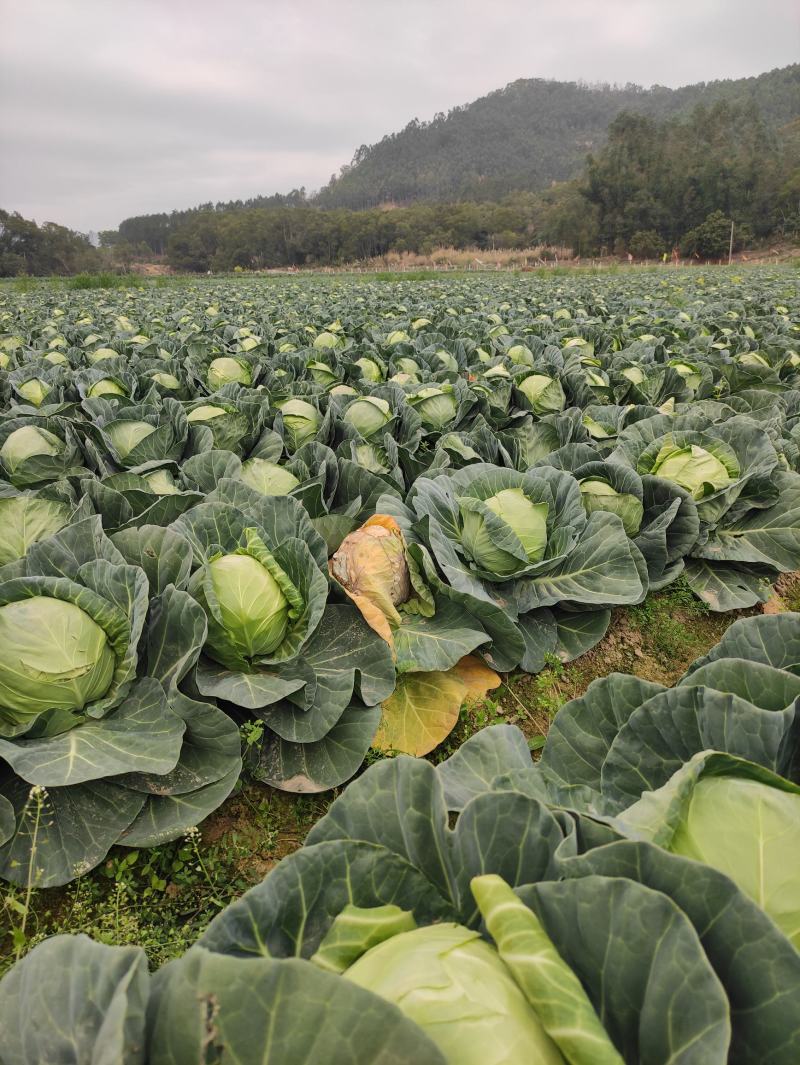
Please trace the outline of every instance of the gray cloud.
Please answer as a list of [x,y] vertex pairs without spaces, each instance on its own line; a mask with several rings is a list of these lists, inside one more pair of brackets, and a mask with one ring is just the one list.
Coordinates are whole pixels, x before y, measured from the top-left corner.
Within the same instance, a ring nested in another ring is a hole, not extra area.
[[423,0],[230,0],[225,4],[197,0],[28,0],[6,5],[0,42],[0,205],[41,221],[55,220],[83,230],[114,227],[124,216],[322,184],[357,148],[405,125],[411,117],[429,118],[523,76],[671,85],[756,74],[798,60],[800,12],[794,0],[632,0],[566,0],[562,4],[533,0]]

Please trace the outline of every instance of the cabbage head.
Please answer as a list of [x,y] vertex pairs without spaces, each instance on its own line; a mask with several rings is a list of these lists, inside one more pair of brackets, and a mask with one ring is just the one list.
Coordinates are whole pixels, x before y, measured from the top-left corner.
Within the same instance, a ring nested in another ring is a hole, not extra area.
[[93,397],[108,395],[126,395],[125,389],[116,381],[110,378],[102,378],[94,383],[88,390],[88,396]]
[[535,413],[541,415],[559,412],[566,406],[566,397],[560,383],[547,375],[541,374],[532,374],[516,384],[518,388],[527,399]]
[[249,661],[273,654],[284,641],[291,622],[299,615],[303,605],[300,595],[255,530],[246,530],[246,546],[229,553],[219,554],[194,573],[188,589],[205,607],[209,624],[205,653],[224,666],[234,669]]
[[190,411],[187,415],[188,422],[193,423],[204,423],[226,415],[228,412],[225,408],[214,404],[201,404]]
[[175,495],[180,493],[180,489],[175,482],[173,475],[166,469],[161,468],[148,473],[143,474],[143,478],[147,483],[153,493],[159,495]]
[[327,349],[334,348],[342,344],[343,340],[332,332],[324,331],[317,336],[313,342],[313,347],[317,349]]
[[338,377],[334,370],[326,363],[319,361],[313,361],[308,364],[308,369],[313,380],[318,384],[324,386],[333,385],[338,381]]
[[232,383],[238,383],[248,387],[252,382],[252,371],[250,365],[244,360],[228,357],[217,357],[209,365],[206,377],[207,385],[212,391],[216,391],[225,385]]
[[0,448],[0,458],[8,470],[13,473],[21,463],[30,458],[37,456],[60,456],[65,450],[65,445],[56,435],[38,426],[26,425],[12,431]]
[[533,354],[531,350],[527,345],[521,344],[516,344],[509,347],[506,353],[511,362],[516,365],[520,365],[533,366],[534,360]]
[[170,390],[178,390],[180,387],[180,381],[172,374],[159,371],[151,375],[151,380],[163,388]]
[[108,437],[121,459],[126,459],[138,444],[155,432],[156,427],[144,421],[126,421],[122,420],[110,424],[105,428]]
[[503,522],[519,543],[529,564],[543,560],[547,544],[547,518],[549,508],[547,502],[532,502],[521,488],[506,488],[482,501],[469,497],[458,499],[462,520],[461,540],[468,554],[481,569],[502,578],[511,577],[526,566],[522,559],[498,546],[496,535],[487,521],[485,511],[489,511]]
[[299,399],[291,399],[281,404],[280,408],[282,417],[285,441],[289,451],[294,452],[304,443],[314,437],[318,431],[322,420],[319,411],[309,402]]
[[116,664],[116,657],[103,630],[90,615],[74,603],[46,595],[39,595],[0,606],[0,646],[4,647],[0,660],[0,719],[8,724],[20,724],[43,713],[79,713],[88,704],[104,696],[110,688]]
[[403,932],[371,948],[343,973],[345,978],[397,1005],[403,1013],[421,1027],[442,1052],[450,1065],[563,1065],[564,1060],[496,950],[482,939],[478,933],[454,923],[442,923]]
[[380,366],[374,360],[364,357],[355,360],[355,365],[359,367],[363,379],[373,383],[377,383],[381,381],[383,376]]
[[644,511],[642,501],[632,494],[619,492],[607,481],[598,477],[586,477],[579,482],[582,502],[587,514],[600,510],[615,514],[620,517],[628,537],[633,538],[639,533]]
[[396,330],[391,332],[387,335],[385,343],[390,347],[399,343],[409,343],[411,340],[409,334],[401,330]]
[[419,364],[412,358],[405,356],[396,359],[394,365],[399,372],[407,374],[412,378],[416,378],[421,371]]
[[645,379],[644,371],[638,366],[625,367],[621,372],[621,376],[625,377],[630,382],[635,385],[639,385],[643,383]]
[[728,876],[768,914],[800,950],[800,795],[751,779],[730,775],[715,776],[707,775],[697,781],[682,820],[672,838],[669,849],[673,852],[714,867]]
[[385,400],[378,397],[366,396],[355,400],[349,404],[344,413],[343,420],[357,430],[363,438],[367,438],[381,431],[392,418],[392,413],[389,403]]
[[49,386],[45,382],[38,378],[31,378],[18,386],[17,390],[21,396],[34,406],[39,407],[44,401],[50,390]]
[[0,566],[23,557],[32,544],[56,534],[70,520],[71,508],[64,502],[28,494],[0,497]]
[[696,444],[677,445],[670,439],[660,449],[650,472],[654,475],[670,480],[689,491],[695,500],[700,500],[729,486],[738,472],[732,476],[732,471],[710,451]]
[[434,357],[440,365],[441,369],[456,373],[460,370],[457,359],[451,353],[444,349],[440,349],[435,352]]
[[422,423],[428,430],[437,431],[450,424],[455,418],[458,412],[458,402],[451,386],[444,385],[440,387],[432,386],[424,387],[414,394],[409,396],[408,401],[419,413]]
[[299,479],[289,470],[277,464],[261,458],[255,457],[245,461],[242,465],[240,479],[246,484],[263,495],[276,496],[287,495],[300,484]]

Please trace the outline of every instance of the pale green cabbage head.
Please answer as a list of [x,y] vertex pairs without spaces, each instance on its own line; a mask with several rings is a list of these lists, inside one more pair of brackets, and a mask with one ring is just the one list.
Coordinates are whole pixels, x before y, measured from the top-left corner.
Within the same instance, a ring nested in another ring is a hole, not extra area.
[[271,496],[278,496],[287,495],[300,484],[299,479],[289,470],[277,464],[261,458],[256,457],[246,460],[242,465],[240,476],[241,480],[250,487],[264,495]]
[[166,372],[157,372],[152,375],[151,379],[162,387],[171,390],[176,390],[180,388],[180,382],[174,375]]
[[209,365],[206,378],[208,386],[213,392],[227,384],[236,382],[246,386],[250,385],[252,381],[252,373],[251,368],[247,362],[230,357],[217,357]]
[[0,645],[4,649],[0,659],[0,716],[12,722],[24,722],[26,718],[50,710],[77,712],[106,693],[111,684],[116,664],[116,657],[102,628],[83,610],[73,603],[46,596],[36,596],[0,606]]
[[88,390],[88,395],[92,397],[107,395],[126,395],[125,391],[119,383],[109,378],[104,378],[95,382]]
[[70,507],[64,503],[34,496],[20,495],[0,499],[0,565],[4,565],[24,556],[32,544],[55,534],[70,520]]
[[226,414],[227,412],[224,407],[212,404],[202,404],[191,410],[187,415],[187,421],[191,423],[204,423]]
[[208,569],[223,626],[242,654],[249,658],[271,654],[283,642],[288,628],[290,605],[280,586],[268,568],[249,554],[235,553],[221,556],[209,563]]
[[310,403],[304,400],[292,399],[283,403],[280,407],[283,421],[285,439],[290,451],[295,451],[304,443],[313,438],[319,429],[321,422],[321,417],[318,410]]
[[176,484],[173,475],[167,470],[162,468],[149,473],[144,474],[144,478],[153,492],[158,495],[174,495],[180,493],[180,489]]
[[[501,518],[517,537],[530,563],[539,562],[544,556],[547,544],[547,528],[548,504],[544,502],[535,503],[526,496],[522,488],[507,488],[484,500],[485,506],[494,514]],[[462,521],[462,542],[475,563],[484,570],[500,577],[509,577],[526,566],[524,562],[498,546],[479,509],[468,506],[466,500],[460,501]]]
[[343,420],[354,427],[362,437],[368,438],[383,429],[392,417],[391,407],[387,401],[378,397],[369,396],[354,400],[346,409],[343,416]]
[[385,343],[389,346],[392,346],[399,343],[408,343],[411,339],[407,332],[400,330],[396,330],[391,332],[387,335]]
[[155,431],[155,426],[142,421],[119,421],[108,426],[106,430],[108,437],[119,455],[123,460],[133,451],[135,447]]
[[382,381],[382,374],[380,366],[374,360],[364,357],[355,360],[355,365],[359,367],[362,376],[365,380],[375,383]]
[[317,349],[335,348],[343,342],[339,337],[333,333],[326,331],[318,335],[313,342],[313,347]]
[[101,347],[87,353],[87,356],[90,362],[95,363],[107,359],[119,357],[119,353],[113,349],[105,347]]
[[533,353],[527,345],[521,344],[516,344],[509,347],[506,353],[511,362],[517,365],[523,365],[532,366],[534,362]]
[[733,480],[731,473],[724,463],[707,449],[695,444],[679,446],[670,441],[664,444],[658,453],[651,471],[652,474],[672,481],[690,492],[695,499],[699,500],[715,492],[726,488]]
[[561,1065],[565,1061],[495,949],[481,939],[479,934],[460,925],[443,923],[400,933],[370,949],[343,973],[345,978],[393,1003],[437,1044],[449,1065]]
[[541,415],[558,412],[564,409],[566,402],[566,398],[560,383],[547,375],[541,374],[532,374],[517,384],[518,389],[525,395],[535,413]]
[[643,516],[643,503],[633,494],[617,492],[610,483],[598,477],[588,477],[580,481],[581,499],[587,514],[600,510],[615,514],[621,518],[626,534],[632,538],[638,534]]
[[630,366],[632,367],[627,367],[621,371],[621,375],[635,385],[642,384],[645,379],[644,371],[639,366]]
[[335,383],[338,379],[336,374],[328,364],[320,361],[313,361],[308,364],[308,368],[314,381],[324,386]]
[[21,463],[34,456],[58,456],[64,451],[64,444],[56,435],[38,426],[27,425],[14,430],[7,438],[0,449],[0,458],[10,472],[14,472]]
[[458,411],[458,404],[452,388],[447,386],[440,387],[430,386],[421,389],[415,394],[408,397],[410,404],[415,407],[420,416],[423,425],[429,430],[436,431],[451,423],[455,418]]
[[45,398],[50,390],[49,386],[39,378],[32,378],[18,386],[18,392],[32,405],[38,407],[43,403]]
[[754,780],[732,776],[705,776],[696,783],[686,814],[671,841],[669,850],[718,869],[729,877],[766,912],[800,950],[800,796]]

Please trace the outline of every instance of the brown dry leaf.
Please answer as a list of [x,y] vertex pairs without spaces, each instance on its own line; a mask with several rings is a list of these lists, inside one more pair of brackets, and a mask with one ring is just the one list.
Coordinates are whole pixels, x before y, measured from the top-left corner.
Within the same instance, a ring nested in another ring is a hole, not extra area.
[[379,750],[403,753],[419,757],[430,752],[446,738],[455,726],[468,689],[455,668],[446,672],[419,672],[400,675],[395,692],[383,704],[383,716],[372,746]]
[[499,687],[502,682],[500,676],[486,665],[482,660],[472,654],[464,657],[454,666],[452,671],[461,679],[466,688],[465,698],[476,701],[485,698],[488,691]]

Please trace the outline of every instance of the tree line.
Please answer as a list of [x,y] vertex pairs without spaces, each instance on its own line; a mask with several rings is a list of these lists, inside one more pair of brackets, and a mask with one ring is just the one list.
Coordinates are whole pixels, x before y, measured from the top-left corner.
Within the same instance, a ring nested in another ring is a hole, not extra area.
[[655,259],[678,247],[682,254],[716,259],[727,252],[732,220],[735,224],[735,247],[772,237],[800,237],[800,118],[774,132],[753,102],[735,104],[723,100],[711,106],[698,105],[687,118],[658,119],[627,111],[612,121],[604,148],[587,157],[581,177],[538,192],[516,191],[496,201],[424,202],[364,209],[324,208],[303,191],[224,204],[205,204],[191,210],[127,219],[117,231],[101,232],[99,250],[84,236],[52,223],[39,226],[15,214],[0,211],[0,275],[73,273],[111,263],[126,269],[134,260],[162,257],[176,270],[201,272],[343,264],[399,252],[428,254],[436,248],[514,249],[542,245],[570,247],[576,255],[613,254]]

